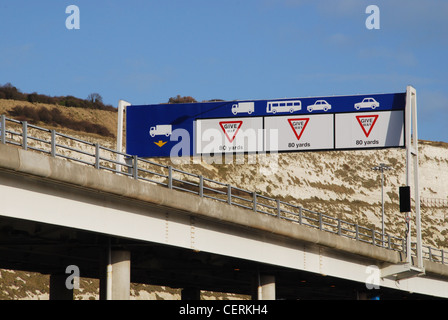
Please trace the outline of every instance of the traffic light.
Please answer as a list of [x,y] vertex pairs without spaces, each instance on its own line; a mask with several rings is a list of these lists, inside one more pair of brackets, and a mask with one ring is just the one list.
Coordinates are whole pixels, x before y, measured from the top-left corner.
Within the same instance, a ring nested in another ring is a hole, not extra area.
[[411,204],[410,187],[408,186],[401,186],[403,187],[399,187],[399,192],[400,208],[400,212],[410,212],[411,210]]

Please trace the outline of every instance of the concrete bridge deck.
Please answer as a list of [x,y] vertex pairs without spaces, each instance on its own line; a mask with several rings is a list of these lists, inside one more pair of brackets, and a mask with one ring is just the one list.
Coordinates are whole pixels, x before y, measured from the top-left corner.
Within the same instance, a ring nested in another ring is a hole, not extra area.
[[[240,293],[253,295],[254,287],[261,275],[275,276],[276,298],[325,297],[354,297],[356,292],[365,292],[368,266],[384,267],[402,263],[404,258],[401,253],[315,229],[213,200],[166,188],[11,146],[0,144],[0,208],[1,224],[0,267],[33,269],[45,273],[56,274],[66,263],[79,265],[82,275],[105,279],[106,252],[109,247],[131,253],[130,262],[132,281],[178,287]],[[425,260],[425,272],[423,276],[397,281],[385,278],[379,278],[379,285],[389,294],[405,294],[410,292],[435,297],[448,297],[448,265]],[[333,295],[327,291],[338,286],[345,289]],[[331,288],[326,279],[338,284]]]

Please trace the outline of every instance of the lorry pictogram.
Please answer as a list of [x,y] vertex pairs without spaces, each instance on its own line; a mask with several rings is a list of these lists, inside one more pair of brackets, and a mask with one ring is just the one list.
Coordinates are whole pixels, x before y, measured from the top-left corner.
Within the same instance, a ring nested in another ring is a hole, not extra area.
[[155,137],[157,135],[161,135],[170,136],[172,132],[172,125],[170,124],[168,125],[157,125],[150,128],[150,135],[151,137]]
[[239,113],[245,113],[252,114],[254,111],[255,110],[254,106],[254,102],[239,102],[241,103],[233,104],[232,107],[232,112],[235,116],[236,115]]

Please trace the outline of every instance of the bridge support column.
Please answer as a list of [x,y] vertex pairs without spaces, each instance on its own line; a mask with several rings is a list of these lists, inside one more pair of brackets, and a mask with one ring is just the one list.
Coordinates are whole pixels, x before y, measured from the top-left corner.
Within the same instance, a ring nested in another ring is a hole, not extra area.
[[50,291],[50,295],[49,299],[52,300],[73,300],[73,289],[68,289],[66,285],[66,281],[68,276],[67,274],[51,274],[50,277],[50,285],[49,283]]
[[111,281],[107,282],[112,284],[111,293],[111,300],[130,300],[130,252],[125,250],[111,250],[111,263],[112,271],[111,275],[107,275],[112,277]]
[[102,256],[102,262],[99,267],[102,271],[100,274],[100,300],[130,300],[130,252],[125,250],[117,250],[107,249]]
[[257,290],[256,299],[259,300],[275,300],[276,298],[276,294],[275,277],[276,276],[259,274],[258,277],[257,286]]
[[186,287],[188,288],[183,288],[181,292],[181,300],[200,300],[200,291],[198,288],[190,287]]

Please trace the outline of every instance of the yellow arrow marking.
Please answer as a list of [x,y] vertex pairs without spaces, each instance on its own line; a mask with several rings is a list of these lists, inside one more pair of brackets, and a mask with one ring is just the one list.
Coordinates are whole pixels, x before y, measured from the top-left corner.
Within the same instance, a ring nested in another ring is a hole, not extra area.
[[168,142],[166,142],[159,140],[158,142],[154,142],[157,146],[161,147],[167,143]]

